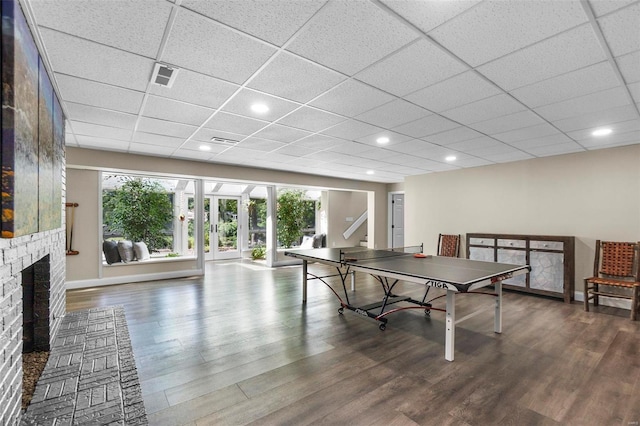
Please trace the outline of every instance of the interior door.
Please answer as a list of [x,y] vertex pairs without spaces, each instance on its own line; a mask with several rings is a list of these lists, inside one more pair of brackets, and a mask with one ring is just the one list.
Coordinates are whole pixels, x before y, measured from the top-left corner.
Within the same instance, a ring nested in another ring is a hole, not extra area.
[[230,196],[214,196],[210,205],[212,211],[210,228],[210,249],[213,259],[223,259],[236,258],[241,256],[239,241],[239,233],[241,224],[240,217],[241,198]]
[[404,194],[392,194],[392,247],[395,248],[404,247]]

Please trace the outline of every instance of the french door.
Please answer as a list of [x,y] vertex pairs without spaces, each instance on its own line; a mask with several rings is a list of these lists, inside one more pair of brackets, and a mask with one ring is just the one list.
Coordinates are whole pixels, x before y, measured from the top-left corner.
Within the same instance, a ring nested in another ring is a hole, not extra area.
[[240,214],[241,198],[230,196],[206,196],[204,200],[205,214],[205,260],[211,260],[236,258],[241,256],[239,236],[241,223],[240,218]]

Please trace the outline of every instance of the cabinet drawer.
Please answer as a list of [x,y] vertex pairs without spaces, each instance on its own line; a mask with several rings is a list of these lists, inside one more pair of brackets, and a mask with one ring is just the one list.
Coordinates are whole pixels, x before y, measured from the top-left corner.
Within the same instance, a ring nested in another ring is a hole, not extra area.
[[564,249],[564,243],[560,241],[530,241],[530,248],[533,249],[558,250],[561,251]]
[[492,238],[470,238],[469,240],[469,244],[472,245],[488,246],[493,247],[494,245],[494,239]]
[[503,247],[507,247],[512,248],[510,247],[519,248],[526,248],[526,242],[525,240],[505,239],[498,239],[498,246]]

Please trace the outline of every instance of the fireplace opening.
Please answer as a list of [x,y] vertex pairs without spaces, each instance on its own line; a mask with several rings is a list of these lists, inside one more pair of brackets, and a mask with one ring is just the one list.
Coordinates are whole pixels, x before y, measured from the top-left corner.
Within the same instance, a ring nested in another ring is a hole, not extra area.
[[23,353],[29,353],[34,351],[34,329],[35,325],[34,310],[34,275],[35,265],[31,265],[22,271],[23,304]]
[[37,351],[49,351],[50,342],[49,306],[50,274],[50,265],[49,256],[46,256],[30,266],[26,267],[22,272],[23,332],[23,353],[27,353]]

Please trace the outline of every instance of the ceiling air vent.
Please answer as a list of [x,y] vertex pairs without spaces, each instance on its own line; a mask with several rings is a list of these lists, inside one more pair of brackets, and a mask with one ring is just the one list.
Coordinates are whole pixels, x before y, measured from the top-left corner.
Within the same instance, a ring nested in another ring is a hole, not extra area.
[[151,82],[155,84],[171,88],[173,83],[175,80],[179,69],[170,67],[156,62]]
[[226,145],[231,146],[235,145],[239,143],[239,141],[218,137],[212,137],[211,140],[212,143]]

